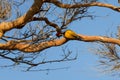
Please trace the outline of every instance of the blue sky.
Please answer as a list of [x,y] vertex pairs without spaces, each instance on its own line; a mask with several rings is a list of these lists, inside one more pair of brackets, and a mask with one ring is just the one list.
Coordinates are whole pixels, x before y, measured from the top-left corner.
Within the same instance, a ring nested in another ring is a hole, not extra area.
[[[55,67],[70,67],[67,69],[57,70],[46,72],[47,71],[35,72],[22,72],[18,67],[10,68],[0,68],[0,79],[3,80],[118,80],[118,77],[114,76],[112,76],[108,73],[104,73],[100,72],[98,63],[99,57],[93,54],[89,49],[90,48],[91,48],[92,43],[88,43],[77,41],[71,41],[67,43],[64,45],[68,45],[70,50],[73,51],[73,55],[74,54],[78,53],[78,57],[77,60],[69,62],[56,63],[52,65],[50,64],[46,64],[49,66],[45,66],[50,68]],[[118,25],[120,25],[120,18],[119,20],[120,13],[114,11],[106,8],[92,7],[91,7],[89,11],[91,12],[95,12],[92,14],[99,16],[92,20],[87,18],[83,19],[79,22],[77,21],[70,25],[69,28],[77,32],[78,33],[88,35],[103,35],[103,36],[109,33],[116,31]],[[52,47],[54,48],[50,48],[46,50],[45,51],[45,52],[49,52],[53,57],[55,53],[59,54],[61,53],[61,47]],[[117,0],[105,0],[108,2],[114,5],[119,6],[119,5],[117,2]],[[1,62],[0,62],[1,65],[3,63]],[[29,3],[25,5],[27,6]]]

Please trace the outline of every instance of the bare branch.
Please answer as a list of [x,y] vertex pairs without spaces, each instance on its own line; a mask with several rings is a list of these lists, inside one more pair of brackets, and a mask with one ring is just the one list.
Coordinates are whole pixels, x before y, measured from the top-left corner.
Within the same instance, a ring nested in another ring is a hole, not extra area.
[[93,42],[98,41],[106,43],[111,43],[120,45],[120,40],[118,39],[106,37],[98,36],[84,36],[86,35],[79,34],[79,36],[80,36],[82,41],[89,42]]
[[[55,33],[58,32],[62,33],[62,30],[67,29],[65,28],[69,27],[68,25],[77,20],[80,20],[85,17],[94,17],[88,13],[89,6],[90,7],[96,6],[101,7],[108,8],[115,11],[120,12],[120,8],[113,5],[99,2],[95,2],[98,0],[79,0],[81,1],[75,0],[70,0],[65,1],[61,0],[34,0],[33,4],[32,5],[26,13],[22,15],[18,15],[16,19],[8,22],[1,22],[0,25],[0,40],[5,41],[0,43],[0,47],[1,51],[0,58],[9,60],[13,62],[13,63],[14,64],[9,66],[13,66],[21,64],[25,64],[30,67],[26,70],[32,70],[30,69],[34,67],[43,64],[60,62],[67,61],[75,60],[76,56],[72,58],[70,58],[70,56],[72,52],[68,50],[68,54],[67,55],[64,49],[62,58],[55,59],[51,60],[47,60],[47,59],[42,57],[39,55],[41,51],[49,48],[52,47],[60,46],[70,41],[70,39],[66,39],[63,35],[61,38],[56,38]],[[118,35],[117,38],[114,38],[102,36],[91,36],[79,34],[77,35],[81,38],[80,39],[76,38],[71,39],[76,40],[84,42],[100,42],[104,43],[104,47],[108,49],[108,53],[103,53],[105,54],[104,56],[108,55],[107,56],[106,58],[110,59],[112,63],[113,62],[119,60],[119,56],[116,50],[116,44],[117,44],[119,48],[120,45],[120,30],[117,35]],[[1,4],[0,9],[2,9],[0,13],[0,18],[3,19],[7,18],[10,13],[9,11],[11,10],[11,6],[8,2],[4,5],[0,3]],[[26,0],[22,0],[19,2],[15,1],[15,5],[18,6],[24,3],[25,1]],[[114,69],[120,69],[120,64],[119,61],[117,65],[112,68]],[[34,62],[39,56],[41,60],[37,62]],[[11,30],[12,30],[16,28],[17,30],[12,32]],[[10,31],[11,31],[11,34],[7,33],[5,32]],[[106,63],[103,61],[99,61],[104,64]],[[8,6],[6,7],[4,9],[4,6]],[[51,20],[51,16],[53,17]],[[19,11],[17,12],[20,14]],[[24,53],[29,53],[27,54]],[[26,55],[27,55],[27,59],[26,56]]]
[[[26,56],[27,54],[20,55],[22,54],[19,55],[19,53],[16,54],[10,51],[6,51],[6,53],[4,54],[0,54],[0,57],[4,58],[8,60],[10,60],[14,63],[11,65],[6,65],[8,66],[4,65],[6,66],[0,66],[1,67],[9,67],[16,66],[21,64],[25,64],[28,65],[27,69],[24,71],[31,71],[34,69],[31,69],[40,65],[50,63],[54,63],[68,61],[76,60],[77,56],[73,57],[71,57],[72,51],[67,50],[69,51],[67,51],[65,47],[64,51],[62,48],[64,56],[63,54],[62,57],[62,58],[53,59],[49,60],[47,60],[43,58],[44,59],[39,59],[39,61],[37,60],[36,62],[36,59],[40,57],[41,58],[43,57],[39,55],[41,54],[37,53],[35,53],[33,54],[32,52],[33,56],[32,54],[30,58],[30,55]],[[11,55],[14,54],[13,56],[16,56],[14,57],[9,56],[10,53]],[[2,53],[4,53],[3,51]]]
[[1,20],[5,20],[10,17],[11,13],[11,7],[10,3],[6,0],[0,0],[0,11],[1,9],[0,14],[0,18]]
[[103,3],[97,2],[93,2],[82,4],[77,3],[79,4],[66,4],[59,2],[61,1],[55,0],[44,0],[45,2],[52,3],[59,7],[64,8],[76,8],[87,7],[96,6],[109,8],[116,11],[120,12],[120,9],[117,7],[110,4]]
[[1,28],[0,26],[1,33],[0,31],[0,33],[3,35],[0,35],[0,39],[2,37],[5,32],[10,30],[14,28],[22,28],[24,24],[25,25],[28,21],[29,23],[29,21],[34,15],[34,14],[38,13],[43,3],[41,0],[35,0],[35,1],[31,7],[28,11],[27,13],[22,16],[11,22],[4,22],[0,23]]
[[19,50],[25,52],[36,52],[41,51],[50,47],[55,46],[59,46],[65,43],[66,42],[68,41],[64,38],[63,38],[59,40],[54,40],[43,42],[41,42],[37,44],[31,44],[29,43],[34,41],[30,40],[24,40],[12,41],[14,40],[8,41],[8,42],[4,44],[5,43],[2,44],[1,42],[0,47],[0,49],[7,50]]
[[[41,51],[48,48],[55,46],[59,46],[67,42],[68,40],[66,38],[62,38],[57,40],[52,40],[44,42],[42,42],[35,44],[31,44],[29,43],[33,41],[31,40],[24,40],[12,41],[14,40],[8,41],[8,42],[4,44],[5,43],[1,44],[3,43],[0,44],[0,49],[7,50],[19,50],[25,52],[36,52]],[[89,42],[94,42],[98,41],[106,43],[112,43],[120,45],[120,40],[118,39],[111,38],[107,37],[97,36],[88,36],[79,34],[79,35],[81,39],[80,41]],[[76,40],[75,38],[74,40]]]
[[44,17],[36,18],[38,17],[34,17],[30,20],[33,21],[45,21],[47,25],[49,25],[55,28],[57,32],[61,32],[61,30],[58,25],[54,23],[49,21],[48,18]]

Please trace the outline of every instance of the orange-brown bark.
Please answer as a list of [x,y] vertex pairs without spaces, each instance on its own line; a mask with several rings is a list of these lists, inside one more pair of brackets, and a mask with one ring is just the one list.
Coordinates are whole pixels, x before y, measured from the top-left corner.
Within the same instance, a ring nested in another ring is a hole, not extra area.
[[[66,4],[62,3],[57,0],[34,0],[34,2],[30,9],[22,16],[18,18],[17,19],[10,22],[4,22],[0,23],[0,39],[3,36],[6,31],[10,31],[12,29],[16,28],[20,28],[24,27],[24,25],[31,21],[38,20],[38,21],[42,21],[42,20],[46,22],[46,24],[50,25],[51,26],[57,30],[55,31],[60,31],[60,29],[58,25],[54,23],[49,21],[46,17],[42,17],[38,18],[32,17],[37,13],[38,13],[41,7],[44,2],[51,3],[57,6],[57,7],[64,8],[75,8],[86,7],[97,6],[102,7],[109,8],[116,11],[120,12],[120,8],[117,7],[110,4],[107,4],[98,2],[94,2],[82,4]],[[20,41],[12,41],[14,40],[9,41],[6,43],[0,43],[0,49],[3,50],[19,50],[25,52],[36,52],[41,51],[50,47],[59,46],[70,40],[68,40],[64,38],[60,38],[62,39],[53,40],[45,42],[43,42],[35,44],[31,44],[27,43],[29,41],[27,40],[23,42],[22,40]],[[118,39],[111,38],[99,36],[88,36],[80,34],[78,35],[81,37],[81,41],[90,42],[98,41],[103,42],[112,43],[120,45],[120,40]]]
[[94,2],[82,4],[64,4],[60,2],[57,0],[45,0],[46,2],[55,4],[57,6],[63,8],[74,8],[87,7],[95,6],[102,7],[110,8],[110,9],[120,12],[120,8],[117,7],[110,4],[103,3],[99,2]]
[[14,41],[12,40],[6,43],[1,43],[0,45],[0,49],[7,50],[17,50],[25,52],[36,52],[41,51],[50,47],[59,46],[65,43],[66,42],[68,41],[64,38],[61,39],[53,40],[39,43],[35,44],[30,44],[26,42],[30,42],[28,41],[27,40],[23,42],[24,41]]
[[42,0],[35,0],[33,4],[29,10],[28,9],[27,13],[13,21],[9,22],[4,22],[0,23],[0,39],[2,37],[5,32],[15,28],[22,28],[23,26],[21,25],[25,25],[36,13],[38,13],[43,3]]
[[115,44],[120,45],[120,40],[118,39],[106,37],[98,36],[88,36],[80,34],[78,35],[81,37],[82,41],[89,42],[93,42],[98,41],[106,43],[111,43]]
[[[13,21],[9,22],[4,22],[0,23],[0,39],[2,37],[5,32],[10,30],[14,28],[22,28],[23,26],[24,25],[31,20],[32,17],[37,13],[38,13],[41,7],[44,2],[52,3],[59,7],[64,8],[74,8],[87,7],[96,6],[109,8],[116,11],[120,12],[120,8],[117,7],[110,4],[108,4],[97,2],[88,3],[82,4],[64,4],[56,0],[35,0],[33,4],[29,10],[28,9],[27,13]],[[57,30],[59,30],[58,28]]]
[[[67,39],[63,37],[64,38],[53,40],[48,41],[35,44],[30,44],[26,42],[29,42],[31,40],[27,41],[27,40],[23,42],[22,40],[20,41],[10,41],[4,44],[5,43],[1,44],[0,45],[0,49],[9,50],[17,50],[25,52],[36,52],[41,51],[48,48],[58,46],[65,44],[65,43],[70,40],[67,40]],[[81,38],[82,39],[78,41],[91,42],[93,42],[98,41],[106,43],[113,43],[119,45],[120,45],[120,40],[118,39],[111,38],[107,37],[97,36],[90,36],[79,34],[78,34]],[[76,39],[71,39],[74,40],[78,40]]]

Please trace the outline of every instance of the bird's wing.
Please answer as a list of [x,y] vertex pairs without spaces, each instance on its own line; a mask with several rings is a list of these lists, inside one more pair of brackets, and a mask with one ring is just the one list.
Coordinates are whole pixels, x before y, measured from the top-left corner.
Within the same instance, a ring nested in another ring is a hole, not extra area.
[[78,39],[81,38],[75,33],[70,35],[72,35],[72,36]]

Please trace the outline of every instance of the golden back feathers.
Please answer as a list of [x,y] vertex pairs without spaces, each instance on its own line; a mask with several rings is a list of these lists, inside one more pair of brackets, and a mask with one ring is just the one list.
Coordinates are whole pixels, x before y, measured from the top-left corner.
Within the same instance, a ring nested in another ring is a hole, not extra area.
[[80,38],[74,31],[70,30],[66,30],[64,33],[64,37],[68,39],[80,39]]

